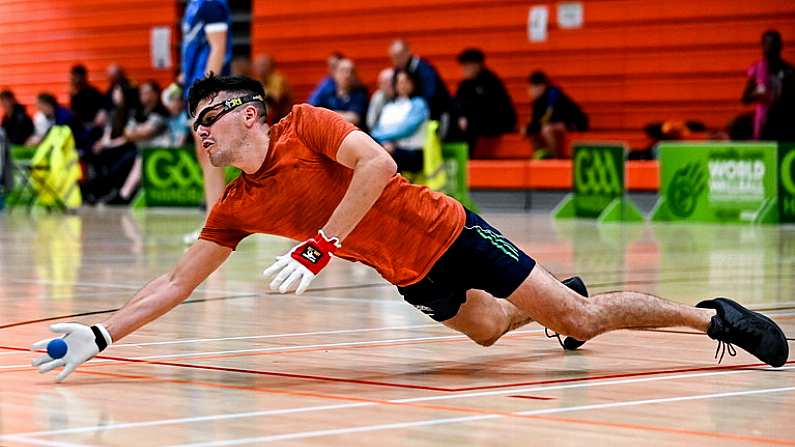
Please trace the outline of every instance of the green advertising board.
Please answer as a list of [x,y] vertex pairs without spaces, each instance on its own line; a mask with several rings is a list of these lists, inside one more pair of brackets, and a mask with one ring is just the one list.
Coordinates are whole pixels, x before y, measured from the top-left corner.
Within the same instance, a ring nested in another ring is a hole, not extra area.
[[568,195],[558,206],[553,213],[555,218],[594,218],[601,222],[644,221],[643,215],[626,195],[625,190],[625,145],[615,143],[602,143],[588,144],[584,143],[574,145],[572,170],[573,180],[573,193]]
[[[142,177],[142,189],[132,205],[136,208],[145,207],[192,207],[201,205],[204,199],[203,178],[202,169],[197,159],[193,148],[143,148],[142,153],[143,160]],[[226,178],[227,182],[236,177],[239,171],[233,168],[226,168]]]
[[660,160],[660,197],[652,213],[652,221],[688,221],[734,223],[773,223],[779,221],[778,196],[778,151],[775,143],[738,143],[734,142],[706,143],[690,142],[686,143],[663,143],[659,146]]
[[783,143],[779,145],[779,170],[778,174],[779,180],[779,198],[778,196],[780,222],[787,222],[791,223],[795,222],[795,143]]

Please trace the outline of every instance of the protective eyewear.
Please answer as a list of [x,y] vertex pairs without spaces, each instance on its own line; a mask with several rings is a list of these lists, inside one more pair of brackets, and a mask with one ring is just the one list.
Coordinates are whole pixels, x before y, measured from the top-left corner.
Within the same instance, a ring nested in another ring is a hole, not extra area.
[[194,121],[193,126],[194,131],[198,131],[198,127],[201,126],[210,127],[224,115],[244,104],[257,101],[264,103],[264,98],[258,94],[230,98],[222,102],[212,106],[207,107],[203,109]]

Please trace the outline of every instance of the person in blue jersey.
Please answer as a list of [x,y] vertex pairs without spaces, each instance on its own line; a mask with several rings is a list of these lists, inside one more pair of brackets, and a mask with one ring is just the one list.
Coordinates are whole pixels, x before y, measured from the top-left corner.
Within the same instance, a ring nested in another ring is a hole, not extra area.
[[[182,73],[185,99],[193,83],[211,72],[217,75],[228,75],[231,69],[232,49],[231,39],[229,35],[231,24],[230,10],[227,0],[188,0],[182,24],[183,39],[182,46]],[[205,151],[200,150],[201,146],[194,133],[196,152],[203,170],[206,208],[209,212],[220,197],[225,186],[223,168],[215,167],[211,165]],[[198,233],[185,236],[186,242],[192,242],[198,237]]]

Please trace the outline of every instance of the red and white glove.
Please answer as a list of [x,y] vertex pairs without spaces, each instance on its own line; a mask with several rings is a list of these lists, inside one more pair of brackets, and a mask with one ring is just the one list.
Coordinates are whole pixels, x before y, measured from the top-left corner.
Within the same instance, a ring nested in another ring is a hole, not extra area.
[[295,294],[301,294],[306,290],[313,279],[329,262],[331,258],[331,254],[341,248],[341,241],[335,237],[328,238],[320,229],[318,234],[313,238],[306,241],[293,248],[287,254],[277,257],[277,261],[263,272],[263,276],[267,278],[275,273],[279,272],[270,284],[270,290],[277,290],[281,293],[286,293],[297,280],[298,284]]

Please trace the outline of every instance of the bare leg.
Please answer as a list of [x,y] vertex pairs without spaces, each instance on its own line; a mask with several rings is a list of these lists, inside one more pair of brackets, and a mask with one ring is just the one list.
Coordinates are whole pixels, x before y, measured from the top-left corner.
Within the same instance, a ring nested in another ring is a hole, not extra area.
[[648,294],[637,292],[612,292],[599,294],[586,299],[564,285],[537,264],[530,275],[507,300],[496,298],[482,290],[470,290],[467,294],[467,300],[455,317],[442,322],[447,326],[465,334],[480,345],[489,346],[496,342],[505,333],[535,320],[551,330],[585,341],[605,332],[620,329],[633,329],[663,327],[690,327],[705,334],[715,311],[676,303]]
[[715,311],[676,303],[648,294],[637,292],[613,292],[599,294],[587,299],[579,295],[561,283],[538,264],[528,277],[509,299],[518,309],[552,330],[585,341],[605,332],[613,330],[680,326],[687,327],[706,333]]
[[565,126],[561,123],[552,123],[542,127],[541,134],[542,138],[545,143],[548,150],[553,153],[555,158],[565,158],[564,149],[565,135],[566,131]]
[[482,290],[469,290],[467,294],[467,300],[461,307],[455,317],[442,322],[447,326],[466,335],[479,344],[489,347],[507,332],[530,323],[532,319],[507,300],[496,298]]
[[119,195],[126,200],[130,199],[132,195],[141,182],[142,170],[142,159],[140,155],[135,158],[134,163],[128,176],[119,192]]
[[208,215],[216,202],[220,199],[225,187],[224,169],[212,166],[206,153],[201,148],[201,143],[194,132],[194,138],[197,157],[202,168],[203,173],[205,196]]

